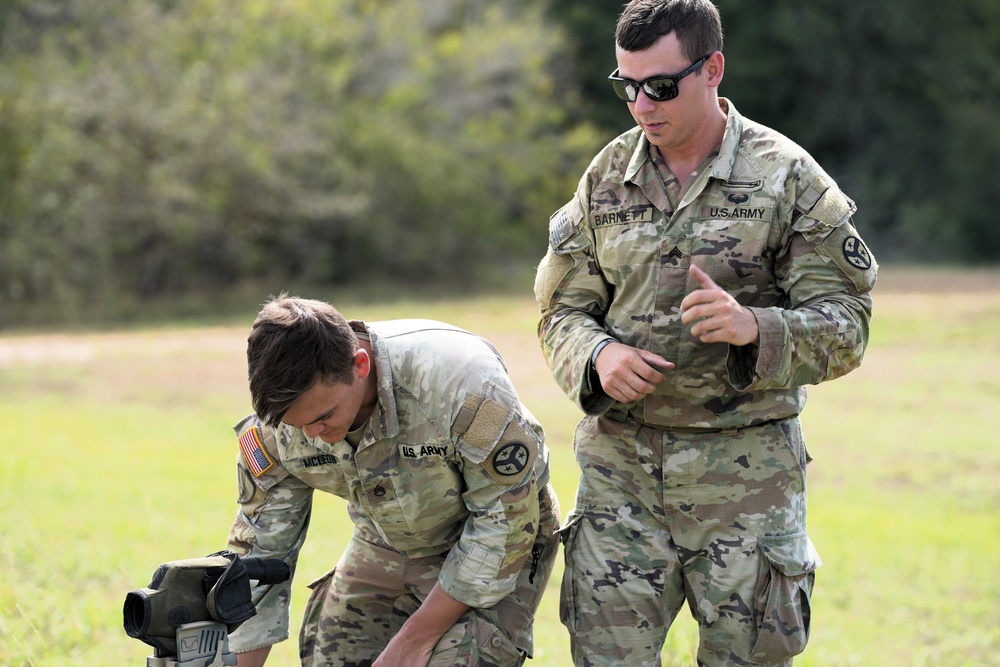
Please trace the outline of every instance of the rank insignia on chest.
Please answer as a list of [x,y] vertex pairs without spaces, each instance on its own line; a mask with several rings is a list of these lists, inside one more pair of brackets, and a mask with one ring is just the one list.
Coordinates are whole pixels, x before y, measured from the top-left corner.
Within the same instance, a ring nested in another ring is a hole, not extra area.
[[239,444],[250,471],[255,477],[259,477],[273,468],[275,463],[264,448],[259,427],[253,426],[242,433],[239,437]]

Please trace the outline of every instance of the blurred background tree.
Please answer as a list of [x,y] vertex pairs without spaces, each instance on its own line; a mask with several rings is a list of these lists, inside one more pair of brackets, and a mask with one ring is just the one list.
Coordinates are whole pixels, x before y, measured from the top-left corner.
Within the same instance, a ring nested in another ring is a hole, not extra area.
[[249,0],[236,7],[220,0],[144,3],[109,0],[72,0],[40,3],[30,0],[9,6],[0,56],[0,171],[4,177],[0,215],[0,317],[10,324],[11,305],[41,301],[58,304],[63,314],[86,318],[111,303],[225,289],[246,280],[269,286],[334,284],[380,280],[415,286],[461,280],[466,287],[488,281],[510,263],[544,252],[549,209],[573,189],[584,155],[600,142],[581,125],[569,126],[563,106],[571,85],[554,77],[549,64],[562,53],[560,35],[530,6],[481,0],[440,0],[434,3],[276,0]]
[[[469,289],[518,280],[544,253],[548,216],[570,197],[583,168],[604,142],[633,125],[625,105],[611,95],[604,78],[614,67],[613,32],[621,1],[436,0],[431,4],[396,0],[249,0],[235,5],[217,0],[0,0],[0,326],[113,317],[129,304],[227,294],[241,285],[256,292],[379,283],[408,289],[450,285]],[[808,149],[859,204],[858,223],[880,260],[981,263],[1000,261],[1000,229],[991,208],[999,187],[989,171],[1000,154],[1000,5],[993,0],[809,3],[718,0],[726,31],[727,74],[721,90],[746,115],[784,132]]]

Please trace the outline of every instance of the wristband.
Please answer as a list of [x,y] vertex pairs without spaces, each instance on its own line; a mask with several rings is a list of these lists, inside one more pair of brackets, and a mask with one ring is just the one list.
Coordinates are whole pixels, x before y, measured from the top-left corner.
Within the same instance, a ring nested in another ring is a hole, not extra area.
[[590,361],[590,368],[596,371],[596,361],[599,354],[607,345],[613,342],[616,342],[616,340],[612,338],[608,338],[603,340],[597,345],[592,354]]

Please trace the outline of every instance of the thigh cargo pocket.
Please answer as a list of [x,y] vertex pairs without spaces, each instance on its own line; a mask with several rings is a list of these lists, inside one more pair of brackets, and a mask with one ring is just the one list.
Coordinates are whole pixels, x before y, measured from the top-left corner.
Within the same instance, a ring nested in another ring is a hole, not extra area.
[[583,514],[572,512],[565,525],[557,533],[563,545],[564,563],[564,569],[560,589],[559,610],[561,622],[573,633],[578,627],[577,598],[578,594],[574,576],[575,551],[574,546],[575,540]]
[[499,619],[494,612],[486,610],[478,610],[473,619],[473,632],[479,655],[477,665],[481,667],[517,667],[525,661],[526,655],[518,649],[506,633],[499,626]]
[[757,634],[749,661],[758,664],[770,664],[779,662],[800,653],[805,649],[809,635],[811,615],[810,600],[816,569],[821,562],[811,542],[805,532],[786,536],[757,538],[761,555],[759,576],[755,592],[754,613]]
[[320,634],[320,623],[325,602],[336,569],[336,567],[308,585],[311,593],[305,609],[299,635],[299,648],[300,656],[303,665],[311,665],[319,642]]
[[518,649],[507,635],[498,625],[499,619],[495,612],[483,609],[475,609],[470,611],[440,639],[428,663],[428,667],[521,667],[527,656]]

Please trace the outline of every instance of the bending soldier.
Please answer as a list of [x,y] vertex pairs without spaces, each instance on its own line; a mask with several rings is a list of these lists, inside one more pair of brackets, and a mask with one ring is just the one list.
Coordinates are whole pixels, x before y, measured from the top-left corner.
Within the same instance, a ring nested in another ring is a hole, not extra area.
[[[299,639],[302,665],[515,666],[532,654],[532,621],[556,556],[557,501],[549,484],[548,455],[540,425],[518,399],[498,351],[485,340],[447,324],[422,319],[373,323],[346,320],[327,303],[282,296],[266,304],[256,319],[248,340],[249,382],[255,413],[238,424],[239,509],[230,535],[229,548],[243,555],[285,559],[294,567],[307,530],[314,489],[345,497],[355,530],[337,566],[313,585]],[[256,615],[234,632],[230,642],[242,667],[264,664],[271,645],[288,637],[289,582],[255,590]]]

